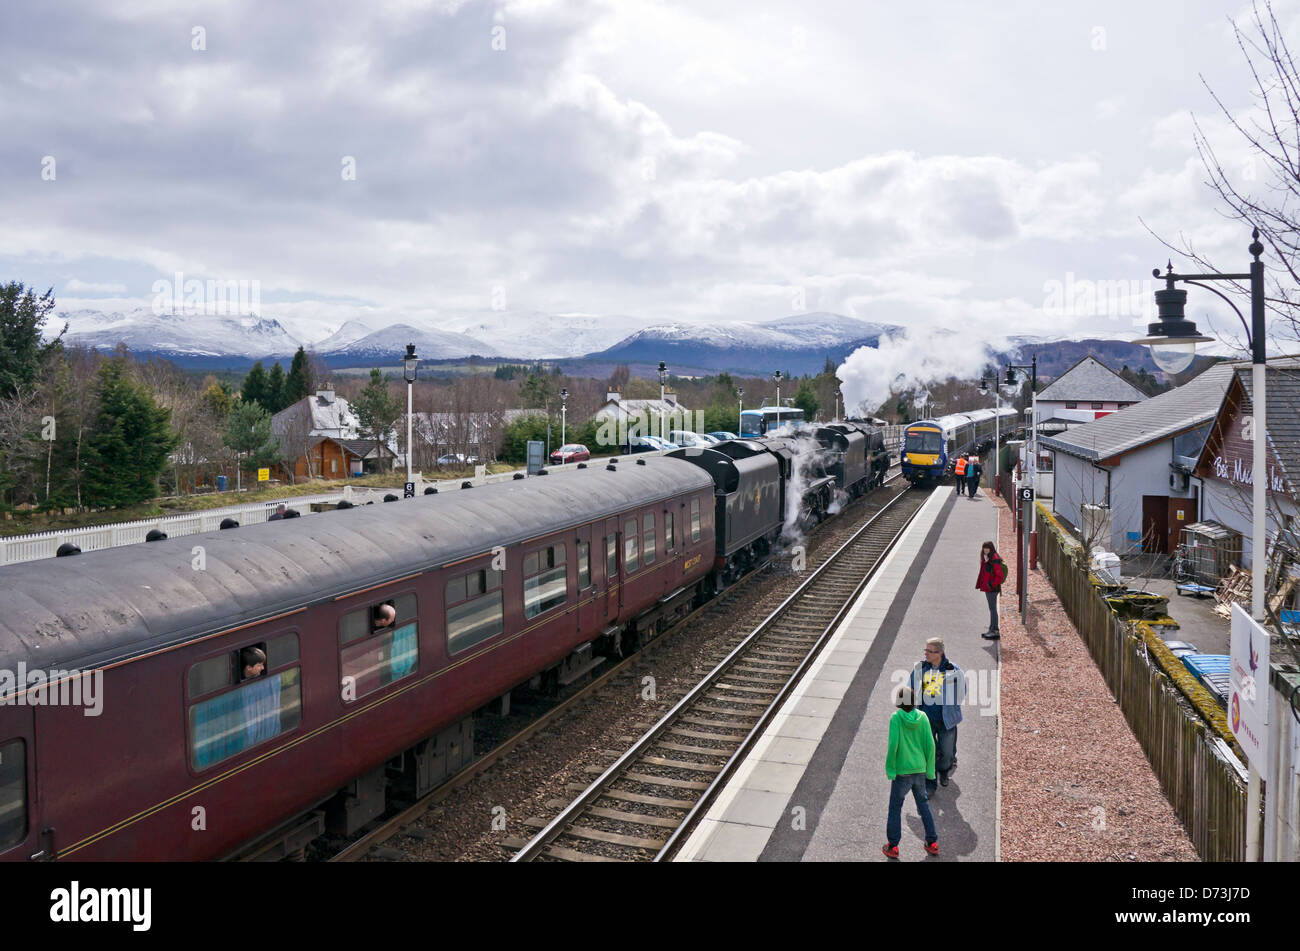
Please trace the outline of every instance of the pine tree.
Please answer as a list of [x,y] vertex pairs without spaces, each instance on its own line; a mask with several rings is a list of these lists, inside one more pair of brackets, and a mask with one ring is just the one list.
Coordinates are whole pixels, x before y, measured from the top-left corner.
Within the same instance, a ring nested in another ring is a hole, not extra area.
[[370,380],[360,394],[353,402],[353,408],[357,416],[361,432],[376,442],[376,455],[380,456],[380,447],[394,431],[396,422],[403,412],[402,404],[389,394],[388,388],[381,371],[376,368],[370,370]]
[[242,398],[245,403],[257,402],[265,408],[266,404],[268,379],[266,372],[263,367],[261,361],[256,361],[244,381],[242,389]]
[[20,283],[15,281],[0,285],[0,398],[12,397],[19,387],[31,385],[36,378],[42,357],[60,344],[57,339],[42,346],[41,337],[43,325],[55,305],[52,288],[38,298]]
[[272,415],[278,412],[286,406],[285,397],[285,389],[286,379],[284,371],[277,360],[273,365],[267,379],[265,391],[266,399],[263,405]]
[[310,395],[314,389],[314,383],[310,366],[304,348],[300,346],[294,356],[289,370],[285,380],[282,408],[289,406]]
[[123,360],[110,360],[99,370],[97,381],[99,409],[87,446],[86,457],[86,499],[91,506],[114,507],[135,504],[157,496],[157,480],[178,440],[170,427],[170,410],[158,406],[150,392],[127,376]]

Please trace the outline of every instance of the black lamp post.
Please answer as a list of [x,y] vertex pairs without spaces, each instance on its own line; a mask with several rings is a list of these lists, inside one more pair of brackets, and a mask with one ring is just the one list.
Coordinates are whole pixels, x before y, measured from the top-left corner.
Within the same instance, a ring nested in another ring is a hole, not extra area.
[[559,393],[562,406],[562,428],[561,447],[567,444],[566,439],[567,409],[567,403],[568,393],[567,388],[562,388]]
[[[1167,373],[1178,373],[1192,363],[1196,344],[1212,339],[1198,334],[1195,323],[1185,318],[1186,291],[1174,287],[1177,282],[1199,285],[1223,299],[1237,315],[1247,333],[1252,355],[1253,446],[1252,483],[1252,618],[1262,624],[1265,618],[1266,550],[1266,491],[1269,478],[1266,468],[1267,413],[1266,402],[1265,301],[1263,264],[1260,257],[1264,250],[1256,227],[1248,251],[1253,257],[1248,274],[1174,274],[1171,261],[1164,276],[1155,268],[1152,276],[1165,278],[1166,288],[1155,293],[1160,320],[1148,326],[1148,337],[1134,342],[1150,345],[1153,360]],[[1246,861],[1258,861],[1260,856],[1259,826],[1256,820],[1260,810],[1261,783],[1258,765],[1252,760],[1249,764],[1246,813],[1252,819],[1247,825],[1245,855]],[[1252,319],[1249,327],[1238,307],[1225,295],[1205,282],[1215,281],[1249,281]]]
[[406,462],[407,475],[406,480],[409,484],[412,480],[412,398],[413,384],[416,380],[419,360],[416,354],[414,344],[408,343],[403,361],[403,375],[407,385],[408,398],[407,405]]
[[773,375],[776,385],[776,419],[775,426],[778,433],[780,429],[780,412],[781,408],[780,385],[783,375],[781,371],[777,370]]
[[[1169,262],[1165,275],[1154,269],[1152,276],[1165,279],[1166,287],[1155,294],[1160,319],[1148,326],[1148,336],[1132,342],[1150,345],[1152,358],[1165,373],[1174,374],[1188,368],[1194,357],[1196,344],[1213,340],[1198,333],[1195,323],[1185,318],[1187,291],[1174,287],[1177,282],[1202,286],[1225,301],[1239,317],[1251,346],[1254,431],[1252,475],[1252,618],[1263,623],[1265,598],[1266,494],[1268,476],[1266,469],[1266,418],[1265,370],[1266,360],[1264,270],[1260,257],[1264,250],[1255,228],[1248,249],[1253,258],[1248,273],[1175,274]],[[1249,280],[1252,318],[1249,327],[1240,310],[1230,298],[1205,282]]]
[[665,428],[664,405],[666,381],[668,373],[667,367],[665,361],[660,361],[658,365],[658,372],[661,384],[660,403],[661,429],[660,436],[661,440],[666,437]]

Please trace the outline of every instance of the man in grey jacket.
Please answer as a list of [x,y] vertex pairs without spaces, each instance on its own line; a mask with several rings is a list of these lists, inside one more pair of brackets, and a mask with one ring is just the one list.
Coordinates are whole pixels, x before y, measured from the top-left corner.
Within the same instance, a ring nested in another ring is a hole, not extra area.
[[932,780],[927,780],[928,791],[933,793],[939,785],[948,786],[950,773],[956,766],[957,725],[963,720],[961,706],[966,696],[966,685],[963,671],[946,658],[943,639],[934,636],[926,641],[924,660],[914,667],[909,681],[921,708],[929,718],[935,742],[935,767],[938,774],[938,785]]

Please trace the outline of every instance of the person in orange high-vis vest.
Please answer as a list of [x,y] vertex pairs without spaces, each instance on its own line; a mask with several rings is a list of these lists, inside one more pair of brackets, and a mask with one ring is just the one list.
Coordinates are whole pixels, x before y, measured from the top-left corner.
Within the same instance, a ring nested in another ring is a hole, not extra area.
[[959,456],[955,463],[954,473],[956,481],[956,488],[958,496],[964,494],[964,488],[966,484],[966,477],[967,461],[964,456]]

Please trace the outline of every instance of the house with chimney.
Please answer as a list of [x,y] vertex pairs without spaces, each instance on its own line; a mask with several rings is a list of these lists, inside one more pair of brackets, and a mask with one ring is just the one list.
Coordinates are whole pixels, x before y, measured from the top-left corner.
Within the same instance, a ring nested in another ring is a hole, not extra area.
[[390,470],[397,460],[396,444],[376,444],[375,440],[362,437],[359,420],[347,400],[328,387],[296,402],[272,416],[272,432],[279,446],[283,461],[278,468],[278,477],[290,481],[315,478],[337,479]]
[[611,389],[607,393],[606,400],[593,416],[598,424],[611,423],[617,424],[618,428],[634,435],[645,434],[657,436],[675,429],[694,430],[691,412],[678,402],[674,391],[665,391],[663,399],[624,399],[619,391]]

